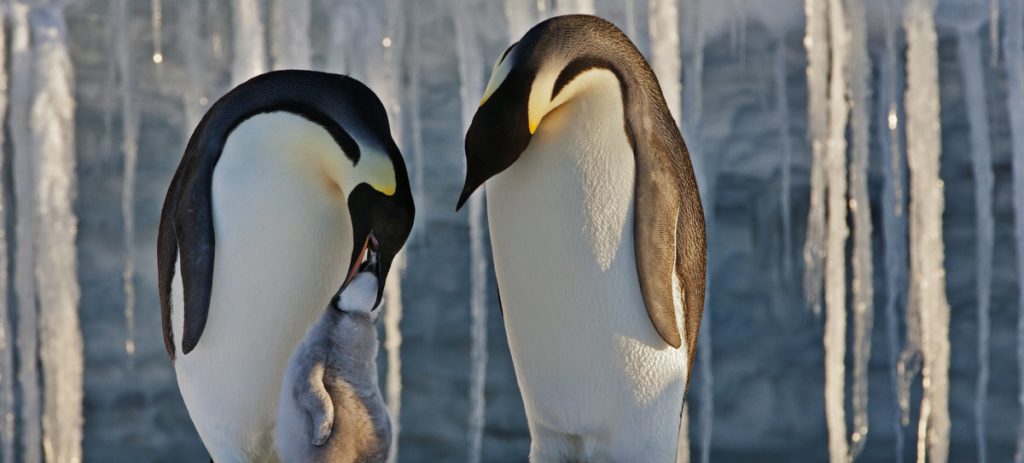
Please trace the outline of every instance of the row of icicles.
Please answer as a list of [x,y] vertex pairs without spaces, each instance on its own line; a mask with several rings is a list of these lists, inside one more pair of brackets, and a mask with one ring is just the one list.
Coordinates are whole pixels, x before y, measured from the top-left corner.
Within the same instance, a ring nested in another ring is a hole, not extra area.
[[[942,220],[944,206],[943,183],[939,176],[941,147],[936,8],[935,0],[908,0],[900,12],[898,0],[886,0],[884,49],[879,66],[881,70],[877,133],[883,161],[882,226],[887,293],[884,312],[895,407],[901,410],[894,425],[896,462],[904,459],[904,428],[910,424],[912,384],[920,373],[922,393],[918,414],[916,454],[918,463],[948,461],[950,430],[949,404],[950,308],[946,293]],[[868,431],[867,408],[867,374],[874,309],[873,305],[870,202],[867,187],[868,150],[870,145],[871,63],[867,51],[866,15],[862,2],[837,0],[805,0],[809,128],[812,150],[810,211],[804,253],[804,287],[806,299],[816,312],[825,304],[825,391],[830,461],[850,462],[863,450]],[[974,412],[978,462],[987,462],[986,415],[989,362],[990,307],[994,234],[992,150],[989,137],[980,30],[988,22],[994,68],[1002,52],[1008,87],[1011,129],[1017,269],[1024,269],[1024,39],[1024,1],[1006,1],[1005,36],[1000,44],[1000,6],[998,0],[988,0],[988,18],[979,17],[977,5],[956,21],[958,57],[967,108],[976,196],[977,260],[978,369]],[[852,429],[848,431],[844,407],[847,312],[853,320]],[[1018,358],[1024,379],[1024,284],[1019,284]],[[897,55],[899,18],[906,37],[905,91]],[[852,214],[852,273],[847,291],[845,249],[849,235],[847,214]],[[906,333],[900,336],[898,308],[905,307]],[[1020,433],[1016,461],[1024,461],[1024,433]],[[1024,389],[1019,399],[1024,411]],[[851,308],[845,308],[849,292]]]
[[[886,0],[885,49],[880,62],[880,107],[871,115],[871,71],[864,6],[858,1],[805,0],[809,129],[812,149],[811,198],[804,261],[804,293],[812,308],[825,310],[825,392],[831,461],[850,461],[863,449],[867,436],[867,373],[873,312],[871,224],[867,185],[871,118],[878,118],[884,185],[881,215],[887,292],[884,310],[892,380],[898,386],[892,402],[903,412],[895,426],[897,462],[902,460],[904,427],[910,418],[910,385],[920,371],[923,391],[918,426],[917,460],[946,461],[948,454],[949,307],[945,293],[942,235],[943,190],[939,175],[940,136],[935,1],[909,0],[900,15],[898,0]],[[73,81],[61,6],[12,2],[4,11],[4,33],[0,34],[0,59],[10,55],[10,63],[0,63],[6,94],[0,95],[0,115],[9,112],[16,214],[14,272],[17,327],[11,325],[6,304],[8,256],[2,213],[0,225],[0,457],[15,462],[16,434],[22,438],[21,462],[60,461],[81,461],[82,343],[77,314],[79,293],[75,265]],[[403,37],[406,11],[418,12],[418,3],[386,0],[380,22],[365,22],[353,9],[374,7],[346,4],[332,10],[330,43],[348,45],[349,53],[328,57],[328,70],[355,75],[375,89],[390,112],[393,131],[401,146],[401,101],[407,102],[414,116],[419,114],[420,69],[416,60],[408,69],[408,85],[402,87],[402,45],[420,46],[420,21],[412,21],[411,38]],[[648,0],[649,55],[674,115],[681,122],[699,178],[709,229],[714,228],[714,170],[700,149],[704,34],[699,16],[702,0],[682,0],[687,12],[680,45],[679,0]],[[985,406],[988,377],[988,314],[993,240],[991,147],[988,136],[978,27],[961,29],[958,38],[977,188],[979,363],[976,423],[979,462],[985,462]],[[272,0],[270,33],[264,30],[261,0],[232,0],[234,45],[230,79],[236,84],[271,68],[310,67],[310,0]],[[119,95],[124,166],[122,206],[125,242],[125,349],[130,363],[134,353],[134,186],[139,120],[135,104],[128,0],[110,1]],[[476,195],[469,205],[471,268],[471,370],[467,460],[480,462],[484,425],[484,393],[487,353],[487,264],[482,195]],[[1001,50],[1009,87],[1018,268],[1024,268],[1024,59],[1022,27],[1007,27],[1001,44],[993,26],[992,50]],[[182,0],[178,24],[187,82],[182,98],[189,132],[217,92],[201,58],[210,50],[222,57],[219,35],[206,44],[199,29],[205,6],[198,0]],[[459,65],[463,126],[469,123],[486,74],[476,23],[460,0],[450,0]],[[385,295],[386,395],[398,437],[401,395],[401,258]],[[505,0],[509,40],[517,40],[533,23],[557,13],[594,12],[593,0]],[[784,46],[777,48],[775,81],[783,148],[782,195],[784,254],[790,256],[790,155]],[[700,350],[701,462],[709,461],[712,418],[710,312],[706,312]],[[852,430],[848,431],[844,408],[847,280],[845,258],[848,214],[852,215],[851,317],[853,321]],[[417,117],[409,117],[414,195],[423,199],[422,125]],[[151,0],[153,63],[164,63],[161,0]],[[1005,23],[1018,26],[1024,22],[1024,0],[1008,1]],[[907,43],[905,94],[897,53],[900,16]],[[625,30],[633,38],[637,33],[635,0],[626,0]],[[904,350],[899,351],[898,308],[907,307]],[[20,385],[21,426],[15,427],[14,366]],[[990,24],[1000,23],[998,0],[990,0]],[[681,46],[691,60],[682,71]],[[680,455],[689,458],[688,442],[683,442]],[[1017,333],[1024,342],[1024,316]],[[1024,347],[1017,353],[1024,365]]]

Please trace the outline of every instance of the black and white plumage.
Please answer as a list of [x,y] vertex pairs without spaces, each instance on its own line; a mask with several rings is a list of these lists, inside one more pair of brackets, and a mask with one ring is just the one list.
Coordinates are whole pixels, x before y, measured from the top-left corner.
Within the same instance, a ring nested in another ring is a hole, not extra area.
[[[414,207],[403,159],[391,136],[385,109],[370,89],[349,77],[310,71],[276,71],[256,77],[232,90],[212,106],[192,135],[164,202],[158,239],[158,273],[165,346],[174,363],[181,393],[202,439],[216,462],[274,459],[273,438],[279,388],[285,364],[304,333],[335,293],[352,279],[366,259],[373,256],[378,280],[385,281],[393,259],[411,231]],[[375,305],[380,303],[381,287]]]
[[467,174],[459,206],[485,181],[488,189],[487,204],[493,254],[509,343],[532,432],[532,461],[674,461],[685,388],[693,362],[704,297],[706,248],[703,214],[694,174],[683,139],[668,109],[653,71],[628,38],[612,24],[594,16],[577,15],[552,18],[534,27],[499,58],[466,138]]

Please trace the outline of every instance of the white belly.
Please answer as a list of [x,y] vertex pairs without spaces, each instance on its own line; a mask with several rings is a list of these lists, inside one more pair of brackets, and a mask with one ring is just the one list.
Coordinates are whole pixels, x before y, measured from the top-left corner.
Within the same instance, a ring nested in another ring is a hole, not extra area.
[[333,184],[318,177],[317,165],[301,153],[277,152],[270,135],[286,129],[275,118],[255,118],[241,125],[230,138],[214,174],[212,191],[216,246],[212,295],[207,322],[197,347],[187,355],[180,354],[183,312],[180,272],[176,270],[172,291],[172,321],[177,354],[175,366],[180,391],[203,442],[217,463],[237,461],[277,461],[273,440],[281,377],[291,353],[342,282],[352,247],[350,218],[342,192]]
[[[674,455],[686,375],[685,350],[671,348],[659,337],[645,311],[637,276],[633,237],[634,157],[623,133],[622,118],[586,119],[587,102],[563,107],[547,115],[526,152],[510,168],[490,180],[487,187],[488,213],[496,275],[500,289],[507,335],[534,442],[531,457],[536,461],[568,456],[584,457],[588,461],[669,461]],[[593,124],[577,131],[568,124],[583,119]]]

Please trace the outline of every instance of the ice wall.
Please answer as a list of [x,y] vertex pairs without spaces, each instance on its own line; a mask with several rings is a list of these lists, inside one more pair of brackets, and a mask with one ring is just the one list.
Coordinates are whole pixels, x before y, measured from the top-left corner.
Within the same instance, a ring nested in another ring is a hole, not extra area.
[[991,296],[994,229],[994,219],[992,210],[994,180],[984,76],[985,69],[981,53],[981,41],[977,27],[971,28],[964,27],[958,30],[958,60],[965,91],[972,152],[972,169],[974,177],[977,240],[976,251],[977,273],[978,365],[974,410],[975,430],[978,450],[977,463],[987,463],[987,444],[986,415],[989,375],[990,316],[989,311]]

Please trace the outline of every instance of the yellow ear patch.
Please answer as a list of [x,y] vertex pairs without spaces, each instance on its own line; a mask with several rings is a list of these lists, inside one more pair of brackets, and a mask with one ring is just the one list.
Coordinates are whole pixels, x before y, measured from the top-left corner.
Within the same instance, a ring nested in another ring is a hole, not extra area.
[[358,183],[366,183],[376,190],[385,195],[390,196],[395,194],[397,186],[395,171],[392,163],[389,157],[383,153],[371,150],[365,150],[354,170],[353,186]]

